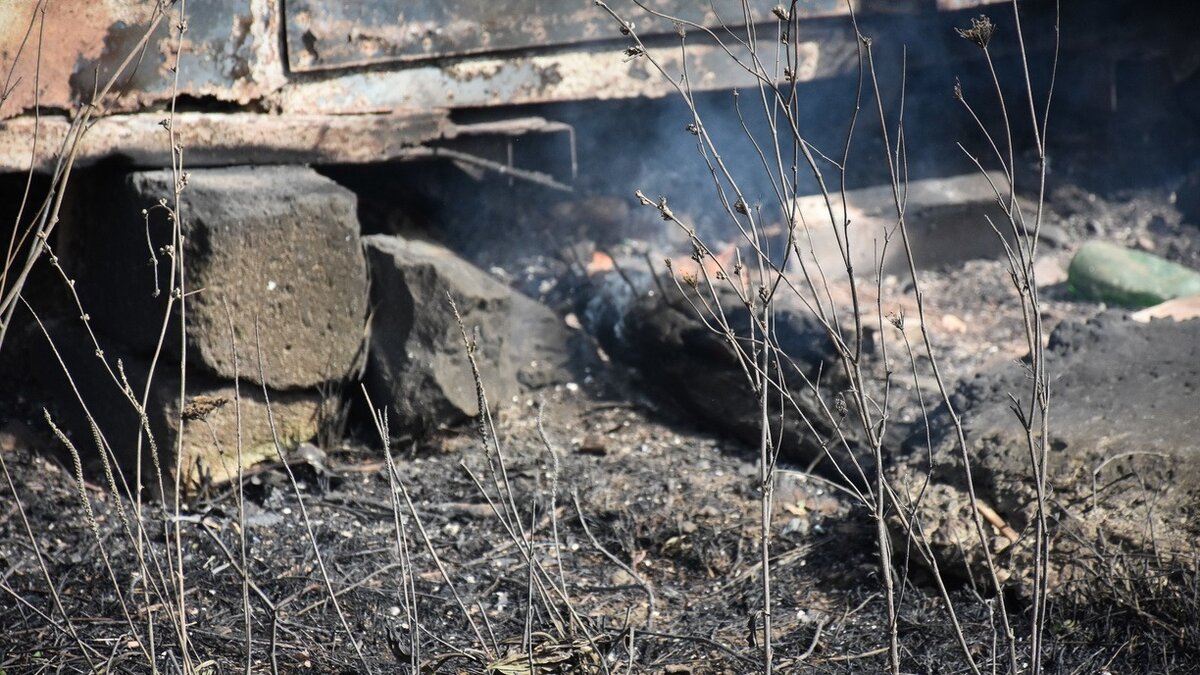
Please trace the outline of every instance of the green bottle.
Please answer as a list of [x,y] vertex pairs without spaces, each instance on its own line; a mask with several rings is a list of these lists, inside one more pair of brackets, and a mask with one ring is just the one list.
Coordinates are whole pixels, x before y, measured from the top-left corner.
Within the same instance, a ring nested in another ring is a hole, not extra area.
[[1081,298],[1123,307],[1140,308],[1155,305],[1171,299],[1200,293],[1200,272],[1145,252],[1129,249],[1106,242],[1092,241],[1083,245],[1074,256],[1068,271],[1068,286],[1074,294]]

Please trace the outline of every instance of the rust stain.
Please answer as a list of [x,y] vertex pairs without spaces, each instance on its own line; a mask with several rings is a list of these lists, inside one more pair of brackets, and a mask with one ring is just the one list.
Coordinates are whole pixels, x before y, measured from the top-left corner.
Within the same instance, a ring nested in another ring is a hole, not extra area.
[[[10,117],[32,109],[36,102],[44,108],[67,109],[75,105],[75,96],[70,84],[80,62],[98,58],[103,50],[105,38],[114,16],[110,3],[91,0],[66,0],[58,2],[26,2],[6,3],[5,11],[0,13],[0,77],[7,77],[11,68],[11,81],[16,84],[0,111],[0,118]],[[32,23],[32,30],[23,51],[20,45]]]
[[[31,111],[36,100],[45,110],[69,110],[90,99],[96,88],[107,82],[127,55],[136,54],[131,68],[123,73],[103,106],[104,112],[136,112],[168,101],[173,87],[176,44],[172,29],[179,19],[173,14],[161,23],[142,52],[135,51],[156,11],[156,0],[17,0],[0,12],[0,83],[12,66],[11,95],[0,110],[0,120]],[[189,29],[182,44],[184,62],[180,72],[179,93],[244,105],[267,96],[283,84],[282,65],[270,45],[272,28],[279,28],[275,0],[241,0],[196,6],[188,10]],[[33,30],[23,52],[20,45],[33,20]],[[269,63],[258,63],[263,56],[273,56]],[[33,82],[40,80],[36,99]],[[40,53],[40,77],[36,75]]]
[[[177,112],[175,119],[178,141],[186,149],[189,166],[220,166],[233,164],[330,162],[362,163],[404,158],[410,148],[454,134],[444,113],[393,115],[274,115],[244,112],[236,113]],[[122,156],[134,166],[166,166],[170,161],[166,132],[161,127],[162,112],[103,117],[87,132],[77,157],[77,166],[86,166],[107,157]],[[22,171],[28,169],[35,121],[31,116],[0,121],[0,171]],[[64,115],[49,115],[39,121],[39,152],[33,163],[39,171],[53,167],[56,151],[66,136],[70,122]]]

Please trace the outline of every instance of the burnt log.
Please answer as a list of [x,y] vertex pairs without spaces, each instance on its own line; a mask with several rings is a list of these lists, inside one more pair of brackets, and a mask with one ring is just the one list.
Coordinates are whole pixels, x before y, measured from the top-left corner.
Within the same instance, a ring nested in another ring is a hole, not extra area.
[[[649,388],[688,419],[757,447],[761,441],[763,410],[759,394],[754,385],[754,366],[745,356],[754,352],[750,337],[756,334],[750,309],[731,292],[719,294],[727,333],[694,296],[691,301],[676,289],[666,289],[667,297],[661,292],[644,294],[626,307],[614,329],[605,334],[610,352],[636,368]],[[768,417],[775,450],[784,461],[846,483],[863,485],[872,473],[861,427],[848,399],[839,392],[845,391],[832,341],[824,325],[804,308],[783,306],[781,301],[774,314],[773,340],[780,365],[771,367],[772,383],[768,385]]]

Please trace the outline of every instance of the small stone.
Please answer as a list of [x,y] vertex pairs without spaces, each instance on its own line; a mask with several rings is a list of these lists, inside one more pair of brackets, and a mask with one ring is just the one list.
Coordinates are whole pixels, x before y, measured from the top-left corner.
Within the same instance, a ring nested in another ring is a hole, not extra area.
[[1060,258],[1055,256],[1041,255],[1034,263],[1034,273],[1038,289],[1053,286],[1066,281],[1068,277],[1067,270]]
[[1200,318],[1200,294],[1173,299],[1160,304],[1149,307],[1132,314],[1131,319],[1143,323],[1147,323],[1154,319],[1170,319],[1176,321],[1182,321]]
[[967,332],[967,324],[957,316],[953,314],[946,314],[941,317],[941,324],[943,328],[949,332],[960,334]]
[[608,454],[607,440],[603,435],[594,433],[588,433],[581,441],[579,447],[579,452],[583,454],[598,456],[603,456]]
[[617,569],[610,574],[609,581],[612,586],[627,586],[636,585],[637,581],[633,576],[623,569]]
[[326,469],[327,455],[322,449],[310,442],[301,442],[289,456],[289,463],[299,462],[307,465],[319,473],[325,473]]

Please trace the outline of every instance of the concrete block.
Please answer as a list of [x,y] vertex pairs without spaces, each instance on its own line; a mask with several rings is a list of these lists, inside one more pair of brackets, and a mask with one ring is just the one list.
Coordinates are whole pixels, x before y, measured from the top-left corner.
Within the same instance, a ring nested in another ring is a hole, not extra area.
[[[143,420],[132,400],[141,400],[150,371],[148,362],[107,338],[100,337],[101,358],[91,338],[77,321],[47,322],[45,335],[36,325],[26,326],[15,348],[21,352],[28,394],[36,409],[45,408],[78,450],[93,481],[102,481],[100,454],[93,431],[93,420],[129,485],[140,475],[146,494],[158,494],[158,479],[146,432],[148,426],[164,469],[163,482],[170,493],[177,473],[185,489],[193,489],[202,482],[225,483],[237,475],[239,412],[243,466],[248,467],[277,456],[271,416],[282,448],[286,451],[315,436],[335,405],[316,391],[271,392],[269,409],[261,387],[243,381],[239,397],[233,384],[211,376],[188,374],[186,399],[181,409],[179,367],[164,361],[156,368]],[[41,418],[34,423],[50,428]]]
[[[354,194],[305,167],[233,167],[191,170],[181,197],[185,239],[183,247],[189,362],[226,379],[234,376],[229,323],[241,355],[240,376],[258,383],[255,325],[266,361],[265,384],[276,389],[304,388],[344,377],[360,364],[366,308],[366,271],[359,236]],[[94,189],[90,203],[101,205],[86,226],[68,228],[62,254],[97,329],[149,356],[157,344],[169,293],[171,222],[158,200],[172,198],[174,181],[169,171],[132,172]],[[176,323],[165,333],[169,341],[179,340]],[[178,321],[179,308],[176,302],[173,320]]]

